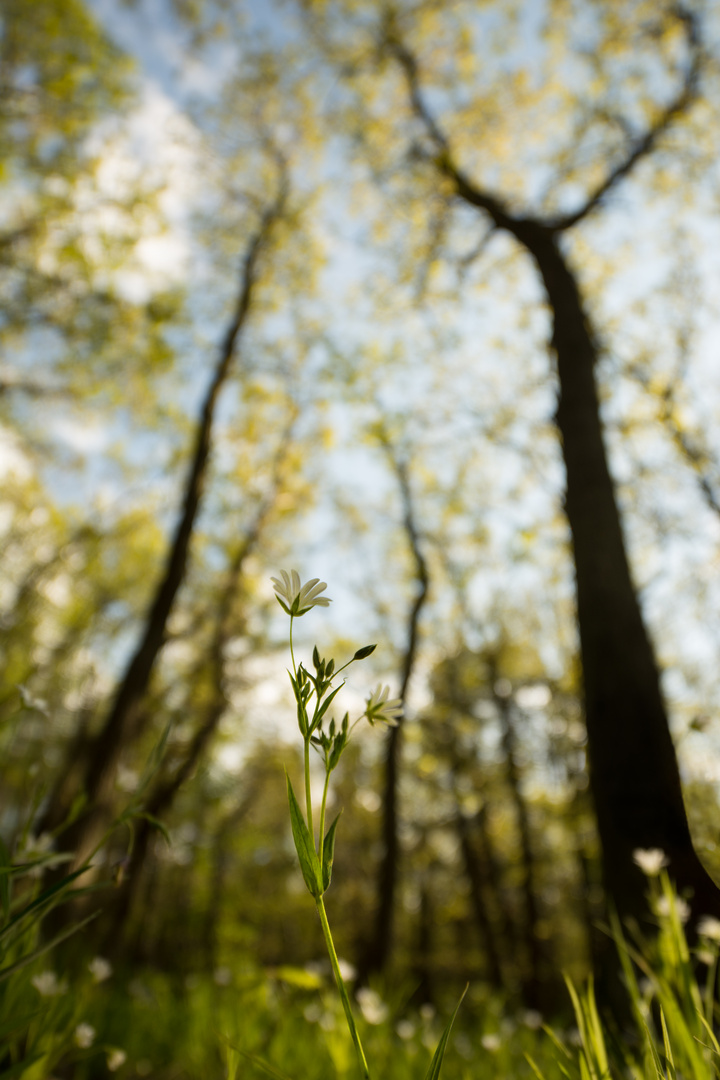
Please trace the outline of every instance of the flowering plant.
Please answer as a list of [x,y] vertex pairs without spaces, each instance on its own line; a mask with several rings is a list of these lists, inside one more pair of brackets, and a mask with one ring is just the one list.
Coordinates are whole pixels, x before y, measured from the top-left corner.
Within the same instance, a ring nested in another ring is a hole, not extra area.
[[[271,578],[278,603],[290,618],[289,642],[292,670],[288,672],[296,704],[298,725],[303,741],[305,804],[304,815],[289,779],[286,775],[291,827],[304,882],[315,902],[337,987],[364,1080],[369,1080],[370,1072],[353,1013],[328,921],[323,898],[331,883],[336,834],[340,813],[326,830],[326,809],[330,778],[338,764],[355,727],[365,718],[372,726],[378,723],[396,727],[402,714],[402,701],[391,697],[389,687],[380,685],[367,697],[364,711],[352,723],[347,711],[340,722],[328,717],[329,710],[344,684],[333,685],[338,676],[352,664],[370,656],[376,648],[375,644],[362,647],[342,666],[336,667],[335,660],[322,658],[315,645],[312,656],[312,672],[301,663],[296,665],[293,643],[293,622],[316,606],[327,607],[332,600],[322,594],[328,586],[315,577],[303,585],[297,571],[280,571],[280,578]],[[323,761],[325,776],[316,838],[310,779],[310,747],[319,753]],[[450,1031],[459,1007],[458,1003],[434,1054],[426,1080],[438,1080]]]

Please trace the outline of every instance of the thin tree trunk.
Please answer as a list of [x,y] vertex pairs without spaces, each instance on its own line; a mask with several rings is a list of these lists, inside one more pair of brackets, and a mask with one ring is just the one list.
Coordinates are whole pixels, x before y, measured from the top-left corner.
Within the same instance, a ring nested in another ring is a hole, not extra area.
[[497,942],[497,936],[488,913],[486,875],[473,847],[468,820],[458,803],[455,825],[470,890],[472,906],[476,924],[487,963],[490,983],[500,991],[505,990],[505,985]]
[[[264,213],[259,228],[249,243],[243,259],[235,311],[220,348],[218,360],[202,409],[195,434],[195,446],[185,489],[180,517],[168,551],[166,566],[146,619],[140,642],[127,667],[104,725],[92,746],[84,773],[82,791],[88,807],[64,832],[64,844],[76,853],[76,861],[79,865],[98,843],[112,818],[113,786],[119,758],[127,732],[133,725],[148,687],[152,670],[163,645],[168,620],[187,568],[190,544],[205,484],[211,450],[213,426],[218,398],[230,372],[241,334],[248,318],[260,257],[267,244],[270,233],[285,204],[286,191],[284,183],[276,200]],[[40,825],[41,830],[56,831],[66,820],[73,800],[61,785],[49,804]]]
[[[144,805],[145,813],[159,820],[168,812],[181,788],[193,773],[212,739],[228,706],[225,684],[225,648],[232,630],[232,608],[239,589],[246,560],[255,550],[267,518],[274,504],[279,488],[282,462],[286,456],[292,429],[292,422],[287,430],[276,458],[271,487],[259,506],[254,519],[237,551],[227,572],[215,621],[215,630],[210,648],[209,656],[212,673],[213,695],[182,759],[175,766],[174,771],[156,784]],[[142,878],[142,869],[148,853],[150,839],[155,827],[146,817],[136,824],[134,845],[122,890],[114,907],[108,940],[117,942],[121,938],[123,925],[132,907],[135,893]]]
[[630,573],[614,487],[607,463],[595,378],[597,348],[577,282],[560,247],[560,235],[584,220],[621,181],[654,149],[659,139],[695,99],[702,53],[695,17],[678,9],[676,16],[687,38],[689,60],[683,83],[651,128],[628,146],[627,157],[611,170],[578,211],[546,219],[513,215],[502,198],[475,185],[454,161],[451,145],[427,108],[421,93],[418,62],[399,37],[391,15],[387,22],[385,44],[404,72],[411,106],[436,151],[428,157],[440,174],[452,182],[457,198],[490,218],[495,227],[511,234],[533,259],[543,282],[553,321],[552,345],[557,357],[559,396],[556,417],[566,472],[565,508],[572,535],[588,741],[589,771],[603,853],[604,882],[621,915],[648,916],[646,881],[632,860],[634,849],[656,847],[664,849],[671,860],[670,870],[679,888],[691,890],[693,914],[720,913],[720,894],[693,848],[682,795],[678,766],[660,686],[659,672]]
[[[386,737],[385,766],[382,802],[382,855],[377,878],[377,900],[372,936],[359,967],[358,981],[363,984],[370,975],[383,971],[389,962],[393,939],[393,928],[400,853],[398,834],[398,788],[403,717],[396,726],[390,728]],[[429,589],[428,569],[420,545],[407,469],[404,463],[398,459],[388,439],[382,438],[399,483],[404,510],[404,524],[415,567],[416,595],[409,612],[407,627],[407,642],[404,656],[399,697],[404,705],[416,658],[419,620]]]
[[493,697],[500,716],[502,728],[502,740],[507,778],[516,814],[523,868],[522,879],[522,890],[524,906],[524,916],[521,928],[521,935],[525,950],[527,965],[522,982],[525,1004],[531,1009],[539,1009],[541,1002],[541,969],[542,957],[540,940],[537,934],[538,914],[535,878],[535,863],[527,805],[521,789],[520,771],[517,762],[517,739],[509,698],[497,692],[497,671],[491,661],[490,672]]

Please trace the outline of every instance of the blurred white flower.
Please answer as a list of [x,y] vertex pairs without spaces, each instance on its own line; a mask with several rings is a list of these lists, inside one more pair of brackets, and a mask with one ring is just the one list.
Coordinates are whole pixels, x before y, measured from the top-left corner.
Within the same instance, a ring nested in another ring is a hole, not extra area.
[[379,684],[375,690],[367,700],[365,714],[371,725],[378,721],[396,727],[403,710],[401,699],[388,699],[390,687]]
[[485,1050],[492,1052],[496,1052],[502,1047],[502,1041],[500,1035],[497,1033],[486,1033],[481,1038],[481,1044]]
[[[16,853],[16,861],[22,863],[32,863],[50,854],[54,847],[54,840],[51,834],[43,831],[39,836],[28,835]],[[43,865],[35,867],[27,872],[30,877],[37,878],[41,877],[45,868]]]
[[646,876],[657,876],[663,868],[669,864],[667,857],[660,848],[644,849],[639,848],[633,851],[633,860]]
[[388,1013],[388,1009],[377,992],[367,987],[362,987],[357,993],[357,1000],[364,1018],[369,1024],[376,1025],[383,1023],[387,1019]]
[[699,921],[697,927],[699,934],[713,941],[720,943],[720,920],[711,916],[703,916]]
[[297,571],[291,570],[289,574],[285,570],[280,570],[281,580],[277,578],[271,578],[277,599],[284,611],[288,614],[298,618],[315,606],[328,606],[331,602],[330,598],[319,596],[327,587],[326,582],[321,582],[318,578],[312,579],[303,585]]
[[88,968],[95,983],[100,983],[106,980],[111,976],[113,971],[112,966],[108,960],[100,956],[96,956],[88,963]]
[[412,1039],[416,1030],[414,1023],[408,1019],[403,1019],[397,1022],[396,1029],[395,1029],[398,1036],[405,1041]]
[[232,973],[230,968],[226,966],[216,968],[213,974],[213,980],[217,986],[226,986],[230,984],[232,980]]
[[708,949],[698,949],[696,953],[696,957],[699,962],[709,967],[715,962],[716,958],[715,954]]
[[532,1030],[536,1030],[542,1027],[543,1021],[542,1015],[539,1011],[532,1009],[527,1009],[523,1015],[522,1020],[523,1024]]
[[91,1047],[95,1038],[95,1029],[90,1025],[86,1023],[80,1023],[75,1030],[74,1037],[76,1045],[82,1049],[87,1049]]
[[65,993],[68,985],[64,982],[59,982],[54,971],[47,970],[31,978],[31,983],[41,996],[48,997],[60,995]]
[[310,1023],[317,1023],[321,1019],[323,1012],[322,1008],[318,1003],[314,1002],[306,1006],[303,1012],[305,1020]]
[[351,982],[355,980],[357,976],[357,969],[353,964],[346,960],[338,957],[338,966],[343,980],[347,982]]
[[[668,896],[664,895],[656,899],[654,904],[655,914],[662,918],[666,918],[670,917],[672,908],[672,902]],[[680,923],[686,923],[691,913],[688,903],[680,897],[675,897],[675,906]]]
[[119,1048],[113,1048],[108,1052],[107,1059],[107,1066],[110,1072],[117,1071],[125,1062],[127,1058],[127,1055],[125,1051]]
[[319,1021],[319,1025],[321,1029],[327,1032],[335,1030],[336,1024],[336,1016],[331,1012],[326,1010],[321,1014]]

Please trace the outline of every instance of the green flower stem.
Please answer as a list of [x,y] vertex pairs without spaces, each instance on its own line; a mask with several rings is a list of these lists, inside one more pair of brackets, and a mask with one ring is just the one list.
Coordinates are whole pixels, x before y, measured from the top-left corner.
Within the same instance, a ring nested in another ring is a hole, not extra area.
[[339,963],[327,917],[322,897],[316,898],[316,904],[331,964],[341,998],[348,1025],[356,1050],[363,1076],[363,1080],[370,1080],[369,1069],[365,1055],[352,1011],[348,995],[340,970]]
[[315,844],[314,836],[310,778],[310,741],[309,737],[305,737],[304,742],[304,765],[305,787],[307,822],[308,830]]
[[294,616],[290,615],[290,622],[289,641],[292,665],[295,678],[297,678],[297,672],[294,655],[293,646],[293,620]]
[[330,776],[330,772],[326,770],[326,774],[321,805],[319,832],[319,856],[320,864],[323,865],[323,856],[325,832],[325,824],[326,804],[328,792]]

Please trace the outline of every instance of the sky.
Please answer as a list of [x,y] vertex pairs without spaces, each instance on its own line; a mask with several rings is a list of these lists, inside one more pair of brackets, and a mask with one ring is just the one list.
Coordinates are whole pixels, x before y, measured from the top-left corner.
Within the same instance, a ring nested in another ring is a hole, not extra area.
[[[374,246],[362,219],[348,210],[348,196],[337,183],[324,194],[321,234],[328,259],[322,310],[326,334],[349,350],[400,348],[404,356],[379,390],[385,404],[407,413],[415,400],[419,413],[432,403],[432,433],[421,415],[408,432],[422,479],[418,504],[431,532],[438,505],[424,481],[435,476],[446,488],[465,467],[466,538],[460,537],[452,552],[470,565],[475,558],[472,511],[483,510],[483,564],[467,587],[480,629],[494,603],[504,596],[519,613],[534,606],[540,625],[552,627],[552,615],[543,593],[550,583],[563,604],[570,603],[572,578],[568,561],[557,574],[557,552],[568,536],[557,513],[562,495],[562,471],[557,443],[548,425],[556,392],[545,347],[548,323],[534,271],[501,236],[491,240],[481,269],[458,296],[450,294],[426,308],[403,303],[395,320],[370,326],[373,308],[367,281],[392,272],[380,247]],[[618,369],[649,343],[672,356],[672,342],[662,340],[678,290],[672,287],[673,262],[662,243],[669,215],[677,212],[678,198],[658,192],[651,203],[641,179],[623,186],[603,214],[569,241],[608,345],[600,373],[609,438],[643,593],[668,671],[665,683],[683,724],[701,702],[714,710],[720,701],[715,661],[720,631],[714,612],[720,609],[720,523],[704,510],[694,482],[651,427],[629,447],[623,430],[642,406],[639,389]],[[192,216],[205,198],[203,142],[190,110],[194,100],[212,101],[235,66],[234,47],[220,39],[204,55],[191,51],[165,0],[120,5],[111,0],[92,0],[91,7],[117,42],[137,59],[140,94],[131,119],[107,152],[100,181],[108,191],[139,176],[163,186],[159,207],[163,227],[142,237],[132,267],[121,270],[122,287],[130,299],[139,300],[163,284],[203,280]],[[345,621],[365,635],[379,626],[398,639],[402,620],[396,613],[378,621],[372,605],[392,557],[404,566],[396,492],[381,455],[361,444],[362,403],[348,407],[341,397],[325,403],[335,434],[335,449],[317,469],[317,481],[366,516],[365,530],[359,533],[350,514],[338,516],[329,497],[300,525],[292,556],[305,576],[322,576],[336,600],[329,625],[336,631]],[[687,260],[701,280],[688,389],[688,410],[719,457],[720,370],[715,342],[720,339],[720,226],[714,189],[701,189],[682,214]],[[105,468],[103,454],[123,431],[94,427],[91,419],[59,415],[53,427],[56,438],[91,457],[87,492],[104,487],[106,498],[128,498],[123,479]],[[189,359],[184,386],[176,391],[190,415],[204,391],[218,333],[203,323],[196,328],[204,344],[203,363]],[[243,5],[249,26],[272,35],[293,35],[291,17],[273,18],[274,6],[258,1]],[[176,478],[164,486],[166,458],[141,441],[134,450],[141,459],[156,455],[155,481],[169,509],[177,493]],[[529,2],[520,50],[531,56],[544,4]],[[436,383],[414,360],[435,340],[443,351]],[[720,777],[702,742],[685,739],[686,759]],[[337,179],[344,167],[343,150],[335,147],[316,168]],[[520,413],[499,433],[492,430],[500,411]],[[550,667],[559,656],[548,635],[542,644]],[[147,496],[147,484],[140,476],[138,498]],[[644,469],[650,477],[644,488],[636,482]],[[439,604],[435,618],[449,617]],[[529,186],[546,181],[539,172]],[[671,536],[662,536],[663,516]]]

